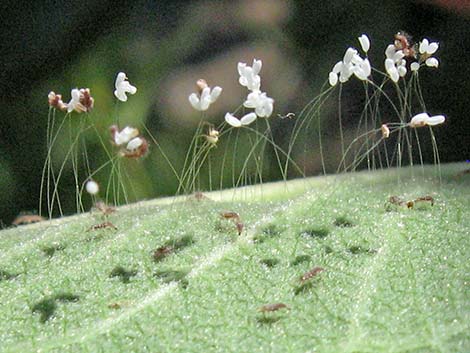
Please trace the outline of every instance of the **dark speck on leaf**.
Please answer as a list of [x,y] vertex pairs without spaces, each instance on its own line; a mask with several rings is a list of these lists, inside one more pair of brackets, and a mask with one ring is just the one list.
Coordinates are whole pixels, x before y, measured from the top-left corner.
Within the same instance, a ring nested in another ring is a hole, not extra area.
[[64,293],[59,293],[55,295],[54,294],[54,299],[55,299],[62,302],[75,302],[79,300],[79,296],[71,293],[63,292]]
[[256,321],[260,324],[263,325],[271,325],[279,321],[280,320],[280,316],[268,316],[262,315],[264,316],[257,317]]
[[2,270],[0,270],[0,281],[13,279],[14,278],[18,275],[17,274],[13,274],[9,272]]
[[306,262],[310,262],[311,260],[311,256],[307,255],[298,255],[291,263],[290,262],[291,266],[295,266],[302,263]]
[[49,245],[41,247],[41,250],[46,256],[51,257],[57,252],[55,251],[60,251],[66,248],[64,246],[60,244],[52,244],[50,245]]
[[260,262],[264,265],[270,268],[271,268],[277,265],[280,261],[278,259],[274,258],[265,258],[260,261]]
[[301,235],[305,237],[324,238],[329,235],[329,230],[325,228],[315,228],[313,229],[305,230],[300,233]]
[[119,277],[119,278],[122,282],[126,284],[130,282],[130,278],[136,275],[138,271],[132,270],[127,270],[121,266],[116,266],[110,273],[109,277]]
[[174,270],[161,270],[163,271],[158,271],[154,274],[157,278],[162,280],[165,283],[177,282],[181,284],[184,289],[188,286],[188,282],[186,278],[185,278],[188,273],[188,271]]
[[343,216],[342,217],[338,217],[334,222],[334,225],[338,227],[351,227],[355,225],[350,220]]
[[57,305],[54,299],[52,298],[47,298],[38,302],[33,306],[32,311],[34,313],[40,313],[40,320],[43,324],[44,323],[51,317],[52,317],[57,307]]
[[364,247],[360,246],[352,246],[347,249],[350,253],[355,255],[366,254],[373,254],[377,253],[377,250]]

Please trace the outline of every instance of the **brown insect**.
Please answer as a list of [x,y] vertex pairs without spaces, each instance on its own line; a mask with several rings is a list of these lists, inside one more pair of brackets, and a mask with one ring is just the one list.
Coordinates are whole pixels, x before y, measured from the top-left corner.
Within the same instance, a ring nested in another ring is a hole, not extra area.
[[398,50],[402,50],[405,57],[416,58],[416,51],[415,46],[412,42],[412,40],[411,36],[407,33],[403,31],[399,31],[396,35],[395,33],[395,39],[394,44],[396,49]]
[[314,267],[314,268],[307,272],[302,275],[300,279],[301,283],[304,283],[309,280],[317,276],[319,273],[324,271],[324,268],[318,267]]
[[229,219],[234,219],[239,220],[240,218],[239,214],[235,212],[231,211],[226,211],[228,212],[223,212],[220,214],[222,218]]
[[43,217],[38,215],[19,215],[13,220],[12,224],[18,226],[18,225],[29,224],[43,221],[47,220]]
[[122,301],[120,302],[116,302],[108,304],[108,308],[113,309],[120,309],[124,307],[130,306],[131,304],[131,302],[126,301]]
[[408,209],[413,208],[418,204],[423,203],[428,203],[432,206],[434,206],[434,200],[432,196],[426,195],[428,196],[419,197],[413,200],[405,201],[400,198],[397,196],[391,196],[389,199],[389,203],[399,206],[406,206]]
[[88,231],[102,229],[107,228],[111,228],[115,230],[117,230],[117,227],[115,225],[108,221],[105,222],[91,226],[88,230]]
[[162,246],[154,251],[153,256],[154,260],[158,261],[171,254],[175,249],[171,246]]
[[433,197],[428,195],[429,196],[423,196],[407,202],[407,206],[408,208],[412,208],[414,207],[419,203],[428,203],[432,206],[434,205],[434,201]]
[[224,212],[220,213],[221,217],[228,220],[232,220],[235,224],[238,232],[238,235],[241,235],[242,231],[243,231],[244,225],[241,221],[241,219],[238,213],[231,211],[226,211],[228,212]]
[[262,306],[258,308],[258,311],[265,313],[266,312],[273,312],[284,308],[286,309],[290,309],[286,304],[282,303],[274,303],[272,304],[267,304]]
[[241,235],[244,227],[244,224],[240,222],[237,222],[236,225],[238,233],[238,235]]
[[388,202],[389,200],[389,203],[399,206],[404,206],[408,204],[398,196],[390,196]]
[[105,203],[101,201],[98,201],[97,203],[96,201],[95,208],[98,210],[106,217],[115,212],[116,210],[114,207],[110,206],[109,206]]

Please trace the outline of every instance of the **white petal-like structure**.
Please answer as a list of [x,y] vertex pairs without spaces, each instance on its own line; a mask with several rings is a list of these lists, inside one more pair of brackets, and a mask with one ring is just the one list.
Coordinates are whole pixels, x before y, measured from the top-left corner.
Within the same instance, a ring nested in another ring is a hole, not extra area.
[[357,50],[353,48],[349,47],[346,51],[343,58],[343,63],[345,64],[350,64],[353,58],[357,53]]
[[405,65],[401,65],[397,67],[397,70],[400,77],[404,77],[406,75],[407,71],[406,67]]
[[371,66],[369,61],[366,57],[366,59],[361,59],[359,63],[353,68],[354,74],[358,79],[365,81],[370,76],[371,72]]
[[200,100],[197,94],[195,93],[193,93],[189,95],[188,99],[193,108],[197,110],[200,110],[200,104],[199,102]]
[[396,51],[396,47],[392,44],[388,45],[385,51],[386,58],[389,59],[393,59],[394,56]]
[[437,68],[439,64],[438,58],[437,60],[435,57],[431,57],[427,59],[426,58],[425,65],[429,67],[433,67]]
[[253,61],[252,70],[253,68],[253,73],[254,75],[258,75],[261,70],[262,66],[262,61],[260,60],[254,59]]
[[126,93],[132,94],[132,95],[136,93],[138,89],[134,86],[133,86],[127,81],[127,77],[125,73],[123,72],[119,72],[116,78],[114,95],[121,101],[126,102],[128,97],[127,97]]
[[248,125],[252,123],[257,119],[257,115],[256,114],[252,112],[245,115],[240,119],[241,125]]
[[330,72],[329,75],[329,83],[331,86],[335,86],[337,84],[338,80],[338,75],[336,73],[332,72]]
[[409,124],[410,127],[415,128],[422,127],[427,125],[430,126],[434,126],[440,124],[441,124],[446,121],[444,120],[446,119],[444,115],[440,115],[430,116],[426,113],[422,113],[415,115],[411,120]]
[[362,34],[358,39],[360,43],[362,49],[366,54],[370,48],[370,41],[367,35],[366,34]]
[[426,52],[430,55],[434,54],[438,49],[439,45],[437,42],[433,42],[431,43],[430,43],[428,47]]
[[120,132],[116,132],[114,136],[114,140],[115,144],[119,146],[128,142],[135,137],[136,137],[140,134],[139,133],[138,129],[127,126]]
[[77,108],[80,104],[80,93],[79,89],[76,88],[71,90],[71,99],[69,103],[67,105],[67,109],[68,113],[69,113],[77,109]]
[[222,91],[222,88],[218,86],[215,86],[212,90],[210,94],[210,99],[212,104],[213,103],[217,100],[220,95]]
[[432,126],[433,126],[444,123],[446,118],[445,117],[444,115],[435,115],[437,116],[432,116],[427,119],[427,125]]
[[132,151],[133,151],[137,149],[143,144],[143,140],[139,137],[137,137],[129,141],[126,147],[127,150]]
[[342,69],[343,63],[344,62],[341,61],[337,62],[334,66],[332,70],[333,73],[338,74],[340,73]]
[[422,54],[426,53],[428,49],[429,45],[429,43],[428,39],[424,38],[420,43],[419,48],[419,53]]
[[400,76],[398,71],[393,60],[394,59],[386,59],[385,62],[385,67],[386,71],[394,83],[398,82]]
[[410,121],[409,125],[414,128],[418,127],[422,127],[426,125],[429,118],[429,116],[427,113],[423,112],[412,117],[411,121]]
[[230,125],[237,128],[242,126],[242,124],[240,120],[235,117],[231,114],[230,113],[226,113],[225,117],[225,121]]
[[420,66],[421,65],[417,62],[414,62],[410,64],[410,70],[414,72],[419,70]]

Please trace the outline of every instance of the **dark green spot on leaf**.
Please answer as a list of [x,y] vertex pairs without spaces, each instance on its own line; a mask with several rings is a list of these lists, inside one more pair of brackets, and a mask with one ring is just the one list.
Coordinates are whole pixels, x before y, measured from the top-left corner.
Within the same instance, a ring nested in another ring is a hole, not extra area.
[[312,228],[314,229],[305,230],[300,233],[302,236],[307,237],[320,238],[324,238],[329,235],[329,230],[325,228]]
[[119,277],[120,280],[124,283],[128,283],[130,282],[130,278],[136,275],[138,271],[132,270],[127,270],[121,266],[116,266],[110,273],[109,277]]
[[291,266],[295,266],[305,262],[310,262],[311,260],[311,256],[307,255],[299,255],[292,261],[290,262]]
[[271,268],[277,265],[280,261],[278,259],[274,258],[265,258],[260,261],[260,262],[264,265],[270,268]]
[[351,221],[347,218],[343,216],[336,218],[334,222],[334,225],[338,227],[350,227],[354,226],[353,222]]
[[52,244],[50,245],[49,245],[41,247],[41,251],[47,256],[51,257],[56,253],[54,252],[59,251],[65,249],[65,246],[64,246],[60,244]]

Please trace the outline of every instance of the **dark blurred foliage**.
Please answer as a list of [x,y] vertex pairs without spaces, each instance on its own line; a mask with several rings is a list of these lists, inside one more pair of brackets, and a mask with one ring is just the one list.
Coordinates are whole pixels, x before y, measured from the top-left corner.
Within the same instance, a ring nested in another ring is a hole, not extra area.
[[[96,100],[95,119],[105,138],[116,107],[112,94],[115,74],[124,70],[140,91],[124,105],[119,105],[119,115],[125,124],[138,125],[144,123],[153,131],[176,165],[180,164],[194,129],[195,114],[187,102],[187,95],[193,91],[195,79],[206,77],[210,84],[223,86],[226,102],[217,103],[210,121],[220,122],[225,111],[231,111],[242,101],[244,92],[237,85],[236,62],[241,61],[250,62],[254,56],[263,59],[263,88],[276,100],[275,113],[298,112],[315,95],[319,93],[334,63],[340,59],[348,45],[358,46],[356,38],[366,32],[373,42],[369,56],[373,65],[382,65],[384,49],[398,30],[405,30],[419,40],[423,36],[439,42],[440,69],[423,71],[421,75],[428,112],[448,115],[446,126],[436,130],[442,162],[470,160],[470,133],[468,113],[470,94],[470,67],[467,62],[470,51],[470,10],[464,1],[370,1],[366,0],[308,1],[247,0],[231,1],[134,1],[126,2],[104,1],[47,1],[27,2],[3,0],[0,5],[1,46],[0,67],[0,219],[7,224],[21,211],[37,211],[40,180],[44,161],[47,112],[47,93],[52,90],[62,93],[66,102],[72,87],[90,87]],[[136,169],[131,176],[139,180],[138,195],[145,198],[174,193],[178,184],[159,158],[157,152]],[[352,117],[362,107],[353,90],[345,93],[344,100],[352,106],[345,112]],[[285,127],[274,125],[275,137],[282,137]],[[425,149],[425,161],[432,162],[431,149]],[[64,198],[68,194],[73,205],[73,192],[64,190]],[[279,177],[276,173],[268,173],[267,180]],[[311,173],[319,172],[318,164],[309,169]]]

